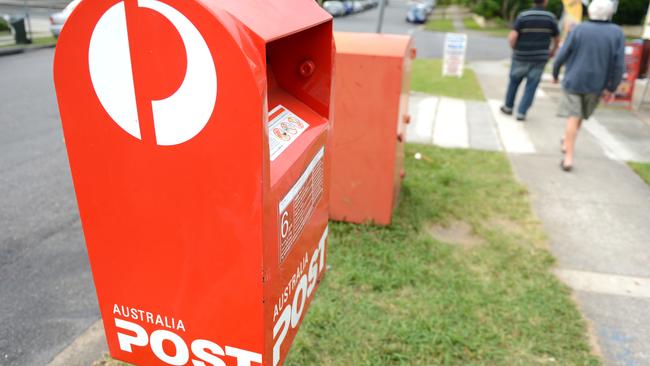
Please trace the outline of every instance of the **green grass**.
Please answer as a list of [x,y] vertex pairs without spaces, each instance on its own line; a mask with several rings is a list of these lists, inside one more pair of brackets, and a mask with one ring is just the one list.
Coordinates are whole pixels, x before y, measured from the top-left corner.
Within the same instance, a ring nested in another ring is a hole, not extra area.
[[33,42],[31,43],[34,45],[53,45],[57,43],[57,38],[56,38],[52,36],[48,37],[34,38]]
[[452,32],[456,31],[456,30],[453,24],[453,20],[449,19],[431,19],[425,24],[425,29],[429,31],[444,32]]
[[634,171],[649,185],[650,185],[650,164],[646,163],[640,163],[630,162],[629,164]]
[[472,17],[468,17],[463,19],[463,24],[467,30],[478,31],[484,32],[491,35],[503,37],[507,36],[511,30],[507,23],[499,20],[490,20],[486,26],[487,27],[481,27]]
[[6,21],[2,18],[0,18],[0,33],[5,32],[9,32],[10,30],[10,29]]
[[418,59],[414,61],[411,89],[415,91],[454,98],[473,100],[486,100],[473,70],[466,67],[462,78],[450,77],[442,77],[442,61],[438,59]]
[[[549,272],[555,261],[547,250],[545,236],[539,223],[532,215],[526,190],[514,180],[508,160],[503,154],[463,150],[449,150],[413,144],[406,146],[405,168],[407,173],[393,225],[386,227],[332,223],[328,252],[329,270],[303,323],[285,365],[290,366],[321,365],[325,366],[442,365],[599,365],[600,361],[591,355],[586,336],[586,326],[570,297],[569,291]],[[484,243],[470,248],[438,241],[429,234],[430,225],[442,225],[458,220],[466,222]],[[122,365],[106,359],[95,365],[113,366]],[[422,160],[413,159],[416,152],[422,153]]]
[[[508,159],[502,154],[463,150],[449,150],[413,144],[407,145],[405,163],[407,175],[402,189],[401,202],[394,215],[394,224],[386,227],[332,223],[327,262],[331,267],[322,283],[306,316],[285,365],[290,366],[321,365],[327,366],[350,365],[360,366],[405,365],[599,365],[600,361],[590,353],[586,335],[586,325],[571,299],[569,291],[549,272],[555,262],[545,247],[546,239],[540,224],[531,213],[527,191],[514,180]],[[484,244],[469,248],[438,241],[430,235],[428,229],[431,225],[449,223],[458,219],[468,223]],[[124,364],[105,358],[94,365],[115,366]],[[422,160],[413,159],[416,152],[422,153]]]
[[[599,360],[591,355],[586,336],[585,324],[570,297],[569,291],[549,272],[555,262],[545,247],[545,237],[537,220],[532,216],[526,190],[515,182],[508,161],[502,154],[471,151],[446,150],[418,145],[408,145],[405,180],[400,205],[394,216],[394,225],[387,227],[361,226],[338,223],[332,225],[327,262],[333,267],[323,283],[298,335],[286,365],[539,365],[551,363],[563,365],[599,365]],[[485,244],[470,248],[437,241],[427,232],[430,225],[463,220]],[[414,152],[421,152],[425,158],[417,161],[413,158]]]
[[57,41],[56,37],[51,36],[49,37],[44,37],[34,38],[31,44],[25,45],[19,45],[13,44],[0,46],[0,48],[5,48],[26,47],[34,46],[49,45],[55,45]]

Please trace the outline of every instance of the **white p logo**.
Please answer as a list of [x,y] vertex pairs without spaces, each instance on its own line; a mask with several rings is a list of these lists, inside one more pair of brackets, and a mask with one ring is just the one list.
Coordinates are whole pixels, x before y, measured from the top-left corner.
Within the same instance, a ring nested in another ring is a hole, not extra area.
[[[172,23],[178,32],[185,46],[187,61],[186,73],[183,82],[175,93],[166,99],[152,101],[153,119],[157,145],[164,146],[177,145],[188,141],[200,133],[209,121],[216,103],[217,87],[217,78],[214,61],[205,40],[198,30],[182,13],[170,6],[157,0],[138,0],[138,7],[151,9],[159,13]],[[101,17],[92,34],[89,51],[89,68],[93,85],[100,102],[113,120],[124,130],[138,139],[142,139],[135,90],[124,1],[113,6]]]

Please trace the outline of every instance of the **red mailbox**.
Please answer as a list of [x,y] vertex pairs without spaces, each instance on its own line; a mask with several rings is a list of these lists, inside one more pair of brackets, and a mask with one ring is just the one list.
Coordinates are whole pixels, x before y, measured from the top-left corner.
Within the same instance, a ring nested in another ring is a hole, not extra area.
[[404,138],[407,124],[410,120],[408,109],[412,60],[416,55],[409,36],[367,34],[361,33],[335,33],[337,43],[335,94],[335,121],[331,143],[332,165],[332,177],[330,201],[331,219],[357,223],[370,222],[386,225],[391,223],[393,209],[397,204],[403,176]]
[[325,270],[328,211],[328,182],[325,153],[329,127],[333,50],[331,17],[310,0],[95,0],[82,2],[67,22],[57,47],[54,70],[59,106],[76,194],[110,352],[117,359],[141,365],[277,365],[283,362]]

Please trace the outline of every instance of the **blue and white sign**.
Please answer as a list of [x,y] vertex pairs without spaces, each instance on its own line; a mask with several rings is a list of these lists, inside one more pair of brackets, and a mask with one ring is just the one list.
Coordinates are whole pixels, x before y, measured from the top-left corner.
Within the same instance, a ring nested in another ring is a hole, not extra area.
[[443,76],[449,76],[462,77],[463,73],[467,47],[467,34],[451,33],[447,33],[446,36],[444,48],[444,59],[442,72]]

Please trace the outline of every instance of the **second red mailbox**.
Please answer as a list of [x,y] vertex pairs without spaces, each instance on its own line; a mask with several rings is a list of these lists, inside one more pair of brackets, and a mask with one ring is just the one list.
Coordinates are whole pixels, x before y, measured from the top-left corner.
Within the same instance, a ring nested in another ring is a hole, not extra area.
[[331,144],[332,168],[330,203],[330,217],[335,220],[357,223],[372,222],[376,224],[387,225],[391,223],[393,210],[397,205],[403,176],[403,166],[406,125],[409,121],[408,108],[412,62],[415,55],[411,37],[398,35],[383,35],[363,33],[335,33],[337,47],[335,91],[335,121]]
[[60,38],[55,59],[55,83],[76,194],[110,352],[115,358],[141,365],[278,365],[284,359],[325,269],[325,251],[328,232],[328,182],[325,155],[329,127],[333,50],[331,17],[310,0],[95,0],[82,2],[69,19]]

